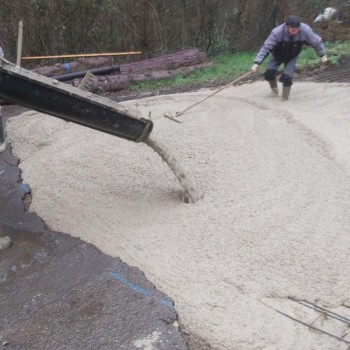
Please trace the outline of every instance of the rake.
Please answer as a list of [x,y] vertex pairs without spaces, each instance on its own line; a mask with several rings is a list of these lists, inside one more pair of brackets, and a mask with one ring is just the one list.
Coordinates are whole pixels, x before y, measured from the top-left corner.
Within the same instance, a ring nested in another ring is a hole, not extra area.
[[177,118],[196,106],[212,97],[220,92],[225,89],[237,83],[248,76],[254,72],[250,70],[249,71],[239,77],[233,81],[232,81],[214,92],[203,99],[193,104],[180,112],[177,112],[175,116],[176,117],[172,116],[170,112],[165,113],[164,116],[165,117],[173,121],[180,123],[182,123],[183,122],[175,118]]

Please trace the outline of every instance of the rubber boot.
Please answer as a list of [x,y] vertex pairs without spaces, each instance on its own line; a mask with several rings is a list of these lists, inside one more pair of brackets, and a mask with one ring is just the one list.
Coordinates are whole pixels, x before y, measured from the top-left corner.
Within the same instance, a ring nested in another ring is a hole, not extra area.
[[269,80],[269,84],[272,91],[272,95],[274,96],[278,96],[279,91],[278,90],[277,84],[277,80],[276,78],[273,80]]
[[288,87],[283,86],[282,93],[282,101],[288,101],[291,89],[291,86],[286,86]]

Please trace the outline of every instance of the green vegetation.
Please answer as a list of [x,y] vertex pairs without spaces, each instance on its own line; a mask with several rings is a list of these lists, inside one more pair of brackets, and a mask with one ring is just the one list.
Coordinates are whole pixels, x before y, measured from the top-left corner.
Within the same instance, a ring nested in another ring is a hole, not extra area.
[[[252,65],[256,52],[252,53],[245,52],[228,55],[220,55],[211,59],[213,66],[208,68],[202,69],[185,76],[178,74],[171,78],[167,79],[138,83],[129,88],[134,91],[149,91],[170,88],[179,88],[194,85],[200,85],[220,83],[224,83],[233,80],[248,71]],[[350,51],[350,41],[345,42],[326,43],[327,53],[328,58],[333,64],[337,64],[339,58],[343,55],[348,55]],[[302,70],[313,67],[319,64],[319,59],[314,51],[311,47],[305,47],[299,57],[298,62],[298,68]],[[263,72],[269,59],[266,59],[258,71]]]
[[211,67],[196,71],[190,74],[185,76],[178,74],[171,78],[146,82],[137,83],[130,88],[134,91],[147,90],[147,91],[168,88],[181,87],[193,85],[210,84],[233,80],[244,73],[250,68],[255,57],[256,53],[238,53],[234,54],[230,54],[220,55],[209,60],[214,65]]
[[[340,56],[349,55],[350,49],[350,41],[345,41],[347,42],[343,42],[327,43],[325,45],[327,50],[327,54],[328,58],[333,64],[337,64]],[[311,47],[306,47],[302,52],[299,57],[298,62],[298,67],[302,69],[319,63],[319,59]]]

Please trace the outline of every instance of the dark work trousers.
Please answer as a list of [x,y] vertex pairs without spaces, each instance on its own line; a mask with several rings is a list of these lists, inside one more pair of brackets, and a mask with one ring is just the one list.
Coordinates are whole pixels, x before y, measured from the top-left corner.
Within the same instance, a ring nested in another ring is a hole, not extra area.
[[[292,80],[294,73],[296,67],[297,57],[284,64],[283,74],[289,77],[291,81],[293,81]],[[272,56],[268,64],[267,70],[274,70],[277,72],[278,69],[280,65],[275,59],[273,56]]]

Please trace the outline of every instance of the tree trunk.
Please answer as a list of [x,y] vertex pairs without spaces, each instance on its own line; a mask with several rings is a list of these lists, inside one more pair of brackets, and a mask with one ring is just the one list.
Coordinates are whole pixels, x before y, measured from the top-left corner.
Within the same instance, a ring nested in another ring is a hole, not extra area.
[[201,53],[196,49],[192,48],[171,54],[158,57],[138,62],[128,63],[120,65],[120,74],[137,74],[144,73],[148,71],[161,70],[173,70],[185,66],[190,66],[202,63],[206,61],[207,57],[206,53]]

